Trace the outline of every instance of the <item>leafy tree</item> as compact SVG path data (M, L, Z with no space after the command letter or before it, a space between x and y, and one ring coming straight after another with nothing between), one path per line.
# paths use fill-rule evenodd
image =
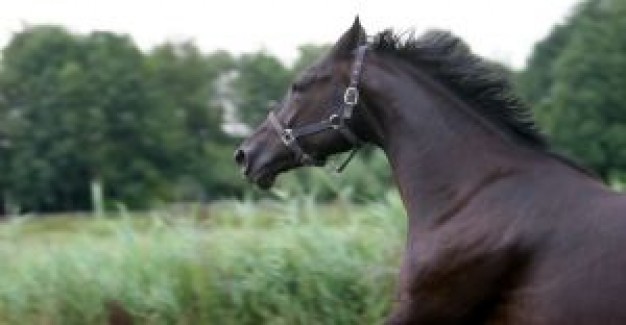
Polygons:
M203 142L210 136L220 137L224 138L224 133L219 130L222 114L219 107L211 106L211 100L214 95L213 84L220 75L232 68L234 64L233 60L227 53L221 52L216 53L210 57L205 57L191 42L181 44L164 44L154 49L147 59L153 88L158 101L171 110L182 116L187 132L196 140Z
M626 171L626 91L626 75L620 72L626 70L626 40L623 36L623 32L626 28L626 3L618 0L592 0L584 3L566 25L556 28L546 40L538 45L526 71L520 77L520 88L531 103L535 104L537 116L558 147L582 159L607 179Z
M8 130L9 128L9 119L8 108L2 94L2 90L0 88L0 216L7 214L6 208L8 203L7 201L8 189L8 177L9 173L8 168L10 149L11 145L8 138L9 134Z
M9 183L11 194L22 207L31 210L53 210L86 209L90 207L90 185L92 181L104 182L107 197L125 202L132 206L142 206L152 197L166 196L167 184L162 172L164 168L175 162L168 153L170 143L163 129L175 128L176 120L170 112L157 112L151 104L145 83L145 69L142 55L129 38L104 32L93 33L85 37L73 35L60 28L45 26L29 29L17 35L5 50L0 88L4 90L8 105L13 114L19 117L22 125L10 134L14 148L10 160L11 179Z
M216 82L221 76L234 68L235 61L227 52L216 52L205 57L191 42L182 44L165 44L154 49L147 59L150 70L150 77L156 103L164 110L174 112L179 116L183 124L177 139L179 160L175 169L179 174L176 179L171 179L175 184L177 200L202 200L212 197L219 197L241 189L241 178L232 166L232 152L234 145L233 139L227 136L221 129L223 111L216 99Z
M568 23L555 26L547 38L541 41L535 45L532 55L527 63L527 69L517 77L517 86L525 100L533 105L538 104L549 95L550 86L555 82L554 69L554 64L568 44L577 21L585 12L580 12L579 14L570 18Z
M265 118L269 106L284 95L287 86L292 78L290 71L275 57L263 52L251 54L247 54L240 57L238 61L237 70L238 76L234 82L235 98L240 116L244 122L250 125L257 125Z
M1 85L6 103L5 116L14 115L22 126L11 130L4 128L12 149L7 158L11 159L5 163L5 168L11 171L6 181L13 196L24 201L23 205L50 205L57 195L50 190L54 182L53 167L48 159L44 158L42 150L55 151L51 147L48 139L53 136L51 132L61 132L58 128L58 110L44 109L42 106L58 100L57 92L59 71L72 69L66 62L78 58L79 49L69 34L64 29L53 27L40 27L18 34L4 52ZM37 121L46 121L50 127L44 128L38 126ZM38 98L46 98L49 102L41 103Z

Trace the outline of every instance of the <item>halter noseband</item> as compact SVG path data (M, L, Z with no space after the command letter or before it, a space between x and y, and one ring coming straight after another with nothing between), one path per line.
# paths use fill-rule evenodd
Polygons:
M352 118L353 111L359 100L358 84L366 51L369 45L362 45L357 48L355 61L353 65L349 84L343 94L342 102L337 108L327 119L314 123L295 128L286 128L277 118L273 110L269 115L269 120L275 130L284 144L295 154L296 158L301 164L309 166L323 166L325 161L316 159L304 151L298 141L298 138L322 132L328 130L336 130L351 144L353 149L345 161L336 168L336 172L341 172L351 160L361 145L361 141L359 139L348 126L346 122Z

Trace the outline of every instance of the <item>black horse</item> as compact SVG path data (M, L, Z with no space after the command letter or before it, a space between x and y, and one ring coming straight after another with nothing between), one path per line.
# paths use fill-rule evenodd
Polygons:
M408 214L408 241L399 280L396 302L388 324L626 324L626 197L612 192L590 173L550 151L531 118L529 112L512 93L507 83L493 66L472 54L462 41L446 32L430 32L418 38L402 39L388 31L379 32L369 44L358 19L326 56L295 81L279 107L236 152L235 157L245 175L262 187L270 187L278 173L301 166L322 164L327 156L348 150L365 142L378 146L386 153Z

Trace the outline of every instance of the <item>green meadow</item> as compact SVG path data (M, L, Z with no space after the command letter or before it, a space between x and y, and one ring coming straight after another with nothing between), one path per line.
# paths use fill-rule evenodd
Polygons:
M0 226L0 324L106 324L118 317L142 324L379 324L390 307L395 279L404 241L405 214L397 194L390 194L378 202L358 205L340 201L321 205L311 197L278 201L224 201L206 206L194 205L180 206L139 213L120 211L99 216L88 214L45 216L20 216L7 219Z

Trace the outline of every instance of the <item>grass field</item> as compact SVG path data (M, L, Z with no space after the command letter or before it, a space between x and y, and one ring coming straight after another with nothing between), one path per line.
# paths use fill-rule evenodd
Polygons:
M132 317L137 324L377 324L389 308L395 278L404 241L404 212L397 196L391 194L379 202L356 206L340 202L321 206L308 197L278 202L220 202L207 207L187 206L137 214L122 211L102 217L83 215L44 217L16 217L0 223L0 324L106 324L109 317Z

